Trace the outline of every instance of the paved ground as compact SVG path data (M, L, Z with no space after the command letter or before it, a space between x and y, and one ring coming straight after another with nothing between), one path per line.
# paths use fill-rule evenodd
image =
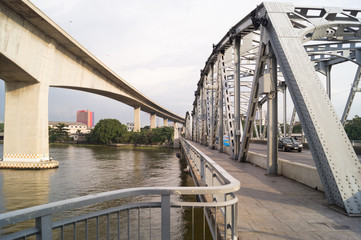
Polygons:
M239 239L256 240L290 239L295 240L307 239L314 240L327 240L331 239L344 240L357 240L361 239L361 217L357 218L348 217L329 208L323 192L318 191L289 179L281 176L267 176L265 170L247 163L238 163L228 157L230 155L221 154L214 150L210 150L209 148L193 142L193 144L210 157L241 182L241 189L236 193L239 200L238 219L238 227Z

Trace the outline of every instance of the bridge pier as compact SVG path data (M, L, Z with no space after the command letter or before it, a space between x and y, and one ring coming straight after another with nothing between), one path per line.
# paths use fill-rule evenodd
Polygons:
M151 129L156 128L156 114L154 113L152 113L150 117L150 127Z
M140 132L140 109L142 108L138 107L135 107L134 110L134 132Z
M45 83L21 82L13 82L7 81L5 84L5 118L4 133L5 135L4 142L3 161L0 162L0 167L7 168L51 168L58 167L58 161L49 161L48 128L48 96L49 86Z
M180 148L180 143L179 134L180 136L179 132L178 123L176 122L174 122L174 129L173 144L173 148Z
M164 118L163 120L164 124L163 123L164 126L168 126L168 118Z
M0 78L6 82L6 93L4 147L4 161L0 161L0 167L17 167L19 163L33 163L37 166L41 163L50 162L54 165L55 161L49 161L48 130L48 100L49 86L83 91L108 97L134 107L134 131L140 131L140 110L154 114L154 122L153 127L155 127L155 113L172 121L184 122L183 118L171 112L152 101L118 76L100 61L92 56L89 52L46 16L29 1L17 1L16 4L8 1L0 1Z

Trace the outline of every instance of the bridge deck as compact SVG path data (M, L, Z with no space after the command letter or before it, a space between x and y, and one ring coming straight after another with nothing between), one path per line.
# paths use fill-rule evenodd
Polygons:
M281 159L285 159L290 161L304 164L309 165L315 167L315 163L313 159L312 155L309 149L303 149L303 151L302 152L298 152L295 150L288 152L282 152L280 149L277 156ZM267 155L267 145L263 144L251 143L249 149L249 151L264 155ZM361 155L359 154L357 155L361 162Z
M230 155L223 154L194 142L193 144L216 162L241 182L241 189L236 193L239 200L238 219L238 226L239 239L319 239L325 240L328 239L361 239L361 218L351 217L346 216L329 208L324 193L304 185L282 176L278 176L272 177L265 175L265 170L248 163L238 163L228 157Z

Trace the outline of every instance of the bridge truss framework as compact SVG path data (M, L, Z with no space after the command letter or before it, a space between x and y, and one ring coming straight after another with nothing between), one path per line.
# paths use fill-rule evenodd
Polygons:
M361 10L329 7L299 7L286 3L271 3L267 2L260 5L232 28L213 49L200 76L191 115L186 117L187 137L223 152L223 135L228 137L231 157L240 161L246 161L251 138L263 139L267 136L268 174L277 174L277 151L278 137L290 135L297 114L306 137L329 203L344 209L349 214L361 214L361 164L344 130L344 125L349 113L355 95L359 90L361 58ZM357 69L341 121L337 115L331 102L331 66L347 61L357 64ZM294 107L291 118L290 128L287 133L285 123L282 128L278 122L278 92L283 92L283 122L286 123L286 95L287 90L291 96ZM319 77L318 72L326 76L326 91ZM267 102L267 115L262 119L263 106Z

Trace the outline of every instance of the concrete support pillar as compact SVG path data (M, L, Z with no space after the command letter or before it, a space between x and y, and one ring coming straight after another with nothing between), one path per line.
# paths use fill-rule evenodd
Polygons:
M174 124L174 135L173 144L173 148L178 148L180 147L179 138L179 134L180 136L179 131L178 124L176 121Z
M278 146L277 131L278 127L277 98L277 62L274 53L270 60L271 64L271 87L272 91L268 95L268 132L267 136L268 144L267 148L268 156L267 173L271 175L277 174L278 168L277 164L278 154Z
M10 161L35 162L40 162L49 160L48 130L48 98L49 86L45 83L11 82L5 82L5 101L4 148L3 161Z
M134 110L134 132L140 132L141 127L140 122L140 109L142 108L138 107L135 107Z
M155 114L151 114L150 119L150 127L151 129L156 128L156 114L154 113Z
M163 119L164 124L162 125L167 126L168 126L168 119L166 118Z

